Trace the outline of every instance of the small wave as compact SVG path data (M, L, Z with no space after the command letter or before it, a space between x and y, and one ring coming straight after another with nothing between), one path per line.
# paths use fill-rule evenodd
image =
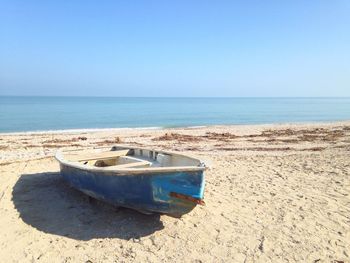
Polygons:
M51 134L72 133L80 133L93 132L112 131L133 130L156 130L163 129L166 127L122 127L118 128L93 128L73 129L69 129L49 130L27 131L19 132L12 132L0 133L0 134L5 135L18 135L39 134Z

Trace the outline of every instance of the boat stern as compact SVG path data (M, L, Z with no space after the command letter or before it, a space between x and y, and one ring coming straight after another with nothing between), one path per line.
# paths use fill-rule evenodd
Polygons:
M180 217L184 214L188 213L192 210L198 205L204 205L204 192L205 182L204 171L194 171L190 172L181 172L169 174L164 174L156 176L152 179L152 185L153 201L166 208L167 211L163 211L167 214L174 217Z

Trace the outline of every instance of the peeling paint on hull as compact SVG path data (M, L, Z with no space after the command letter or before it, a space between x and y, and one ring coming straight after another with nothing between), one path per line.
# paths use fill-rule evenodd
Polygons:
M148 174L139 174L135 175L129 174L117 174L108 171L100 172L85 170L61 164L61 175L71 186L94 198L101 200L116 206L120 206L134 209L143 212L167 214L171 216L178 217L189 212L199 203L190 200L195 199L202 200L204 193L204 171L172 172ZM189 200L177 197L170 193L177 193L181 196L188 196Z

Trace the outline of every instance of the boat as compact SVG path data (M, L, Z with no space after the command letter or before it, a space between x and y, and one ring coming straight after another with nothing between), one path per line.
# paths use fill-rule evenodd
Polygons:
M172 152L125 146L114 146L110 148L100 148L89 150L59 150L55 156L60 164L60 172L63 178L68 184L91 197L117 206L131 208L143 213L150 214L156 213L165 214L175 217L180 217L194 209L198 205L203 205L206 165L199 159L188 155Z

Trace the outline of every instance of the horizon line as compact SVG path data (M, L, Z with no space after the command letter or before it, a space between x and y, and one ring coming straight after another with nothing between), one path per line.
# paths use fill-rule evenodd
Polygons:
M0 93L0 97L47 97L68 98L73 98L71 97L80 98L163 98L167 99L176 98L180 98L203 99L208 98L208 99L212 98L223 99L228 98L226 99L241 98L262 98L260 99L269 98L350 98L350 96L225 96L227 97L221 96L109 96L87 95L83 96L79 95L1 95Z

